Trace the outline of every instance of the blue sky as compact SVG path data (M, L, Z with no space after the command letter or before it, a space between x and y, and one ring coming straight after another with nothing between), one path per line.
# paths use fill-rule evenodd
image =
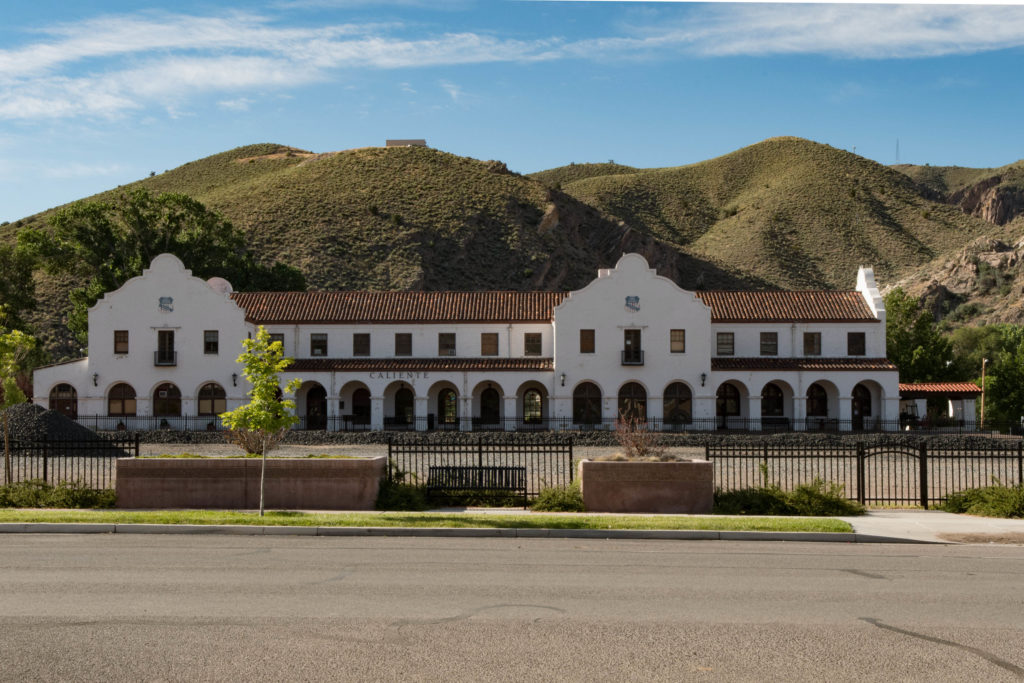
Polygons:
M247 2L35 0L3 3L0 12L0 221L12 220L230 148L258 142L277 142L320 152L381 144L388 137L423 137L433 147L475 158L504 160L513 171L530 172L574 162L609 160L642 167L677 166L718 156L771 136L794 135L841 147L886 164L900 162L989 167L1024 159L1024 7L1017 5L858 5L427 0L251 0Z

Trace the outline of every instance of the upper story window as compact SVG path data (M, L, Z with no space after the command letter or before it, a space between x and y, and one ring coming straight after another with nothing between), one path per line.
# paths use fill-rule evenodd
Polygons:
M310 336L310 356L327 356L327 333L312 333Z
M805 356L821 356L821 332L805 332L803 336L803 351Z
M174 340L174 330L158 330L158 348L154 355L154 364L160 366L176 366L176 354Z
M848 355L853 356L862 356L866 355L866 334L863 332L848 332Z
M730 332L719 332L716 336L716 355L721 356L733 356L735 351L734 337L734 333Z
M681 329L672 329L670 332L670 353L685 353L685 330Z
M204 354L211 355L215 355L219 353L219 332L216 330L206 330L204 333Z
M353 356L370 356L370 333L353 333Z
M778 332L760 332L760 355L765 356L778 356Z
M497 356L499 352L499 346L498 333L481 333L481 356Z
M454 356L456 353L456 337L455 333L439 333L438 338L438 356Z
M642 347L642 331L638 329L624 329L624 345L622 353L622 365L644 365L644 357Z
M412 333L395 333L395 356L412 356Z
M591 329L580 329L580 335L579 352L582 354L591 354L595 352L595 330Z
M285 335L282 333L270 333L269 338L270 343L281 342L282 354L284 349L284 343Z
M114 330L114 354L129 354L129 331L125 330Z
M540 356L542 353L542 333L525 333L524 338L524 355L529 356Z

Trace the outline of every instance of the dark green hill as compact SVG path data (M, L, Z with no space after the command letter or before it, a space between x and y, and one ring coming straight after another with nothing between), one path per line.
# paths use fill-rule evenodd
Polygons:
M970 239L991 232L992 226L949 206L926 199L917 184L906 175L843 150L797 138L773 138L712 160L675 168L643 170L630 175L592 177L562 185L565 192L695 256L712 259L731 272L761 279L781 287L851 287L858 265L874 265L882 281L962 246Z
M593 177L636 173L640 170L632 167L611 162L604 163L574 163L564 166L529 174L530 177L550 187L559 187L568 183Z

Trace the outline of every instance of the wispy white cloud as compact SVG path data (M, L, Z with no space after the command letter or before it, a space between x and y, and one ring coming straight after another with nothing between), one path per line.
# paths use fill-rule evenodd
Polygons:
M687 8L674 22L665 20L623 28L619 34L571 41L553 34L529 40L468 31L406 38L407 28L394 24L340 24L297 27L263 15L239 12L210 16L152 13L100 17L73 24L59 24L37 33L35 42L0 51L0 119L37 119L79 117L114 118L152 107L178 112L188 97L213 92L220 106L240 108L252 104L245 96L256 89L285 91L293 87L334 80L342 69L390 69L506 62L531 62L567 59L606 60L665 58L681 55L718 56L816 54L865 59L923 57L980 52L1024 45L1024 6L821 5L730 4ZM462 91L447 81L441 85L456 102Z
M462 96L462 91L459 86L449 81L441 81L439 84L444 91L449 95L454 102L458 102Z
M78 162L65 162L46 166L40 169L40 174L44 177L58 179L83 178L114 175L122 172L125 168L118 164L86 164Z
M249 110L254 101L248 98L243 97L241 98L226 100L222 100L217 103L220 108L229 111L236 111L240 112Z

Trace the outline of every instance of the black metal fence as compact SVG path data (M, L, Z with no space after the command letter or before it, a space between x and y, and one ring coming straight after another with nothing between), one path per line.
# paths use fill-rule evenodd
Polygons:
M117 458L139 457L139 439L137 435L129 438L103 438L87 441L65 440L25 441L11 441L10 483L38 479L54 485L64 482L79 482L87 487L99 489L111 489L115 487ZM6 483L6 470L0 483ZM1 462L0 468L6 468Z
M453 443L422 441L406 443L388 442L389 478L404 476L404 482L426 487L432 467L465 467L470 468L525 467L527 496L534 497L545 487L567 486L574 480L574 460L572 440L544 443L521 443L514 441L484 443L482 439L474 443Z
M996 482L1008 485L1024 484L1024 444L1018 440L1003 447L955 448L951 447L849 444L828 446L730 445L706 446L706 457L715 464L715 485L723 491L775 484L788 491L817 479L842 484L848 497L865 504L884 505L919 505L925 508L945 501L950 494L966 489L991 485Z

